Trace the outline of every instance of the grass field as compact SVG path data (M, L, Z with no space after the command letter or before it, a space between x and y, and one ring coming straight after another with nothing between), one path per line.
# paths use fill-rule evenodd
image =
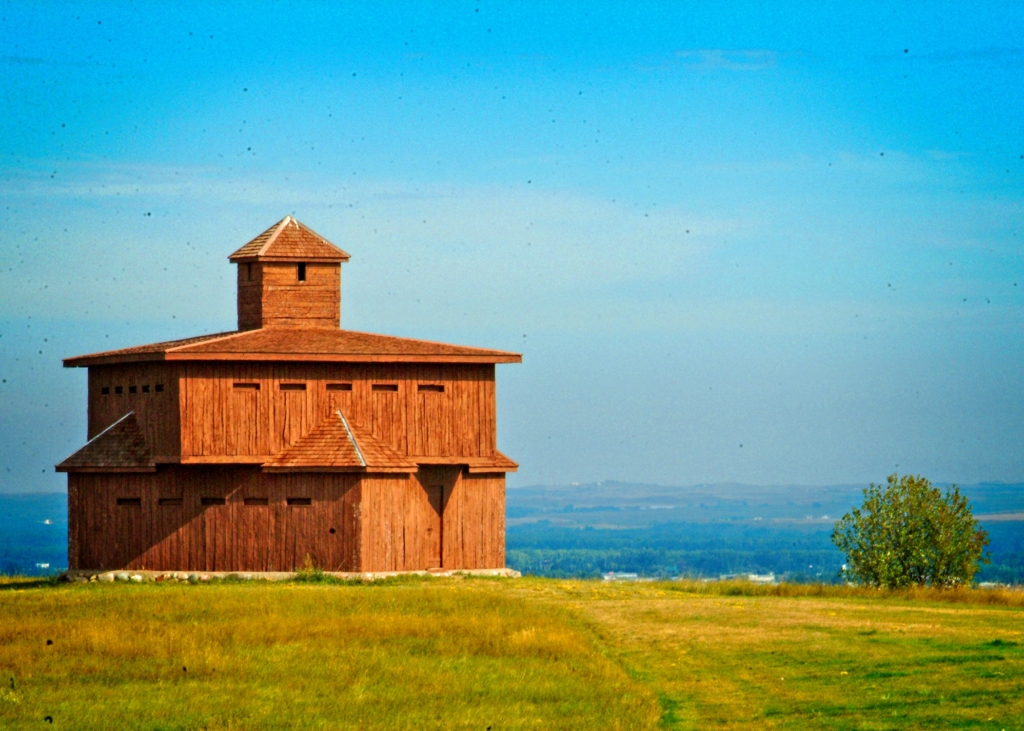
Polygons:
M673 583L619 584L574 581L435 578L398 580L369 585L226 583L218 584L60 585L11 581L0 583L0 722L2 728L146 729L387 728L809 729L1024 728L1024 592L919 593L887 596L833 587L764 587Z

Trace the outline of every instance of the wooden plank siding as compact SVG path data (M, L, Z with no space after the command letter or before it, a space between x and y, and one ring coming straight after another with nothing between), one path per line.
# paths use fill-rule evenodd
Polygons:
M198 362L179 365L182 370L180 405L181 456L211 458L241 456L268 457L278 453L313 430L331 411L340 407L349 420L370 430L373 435L403 455L429 457L491 457L496 451L494 366L490 364L373 364ZM329 384L351 384L352 391L329 390ZM443 387L443 392L418 390L420 384ZM305 390L282 390L282 384L305 385ZM397 386L398 391L374 390L373 386ZM237 388L234 384L257 384L258 388Z
M238 319L240 331L263 327L314 328L340 328L341 288L341 268L339 263L305 263L305 281L298 280L298 263L257 262L238 263Z
M153 455L177 457L181 450L181 430L179 396L178 365L161 363L130 363L90 367L88 379L88 430L87 439L91 439L130 411L134 412ZM163 387L161 392L156 391L157 386ZM108 389L110 393L104 394L102 389Z
M267 474L254 467L234 466L217 467L171 466L150 474L69 473L69 566L73 569L132 569L200 571L289 571L302 566L308 554L315 566L334 571L405 571L437 568L452 569L500 568L504 566L505 475L470 475L455 467L425 466L415 475L357 475L340 473ZM288 505L289 498L309 498L310 505ZM266 504L245 505L246 498L266 499ZM118 499L138 500L138 505L118 505Z
M228 467L166 467L153 474L121 474L69 473L69 563L71 569L136 569L200 571L289 571L302 566L307 553L316 566L335 571L356 571L359 565L359 477L337 473L290 475L264 474L257 468L232 466ZM266 498L267 505L245 505L245 498ZM310 505L288 505L288 498L309 498ZM118 505L118 498L138 499L139 505ZM203 504L204 500L223 498L224 504ZM161 499L180 500L180 504L160 504Z

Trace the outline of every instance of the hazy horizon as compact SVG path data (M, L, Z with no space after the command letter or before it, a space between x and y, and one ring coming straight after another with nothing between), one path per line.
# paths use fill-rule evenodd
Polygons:
M498 366L499 448L521 464L509 487L613 480L668 484L835 485L880 482L891 472L923 474L938 483L1024 482L1024 259L1024 143L1021 136L1024 8L1015 5L895 8L879 3L810 14L800 3L722 7L679 4L550 6L546 4L262 5L260 14L214 4L7 3L0 6L0 200L0 492L60 491L65 481L52 466L85 443L85 371L61 368L61 357L235 328L234 273L226 255L289 213L353 255L343 269L343 327L523 352L523 364Z

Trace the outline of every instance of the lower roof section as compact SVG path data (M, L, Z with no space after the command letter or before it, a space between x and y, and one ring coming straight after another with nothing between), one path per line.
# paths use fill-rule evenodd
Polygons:
M335 410L309 433L276 455L153 456L133 411L127 413L72 455L56 466L58 472L154 472L158 465L242 465L258 466L267 472L348 472L371 473L414 473L423 465L463 466L471 473L500 473L517 471L518 464L497 450L492 456L409 456L400 453L373 435L371 431L349 421L341 410Z

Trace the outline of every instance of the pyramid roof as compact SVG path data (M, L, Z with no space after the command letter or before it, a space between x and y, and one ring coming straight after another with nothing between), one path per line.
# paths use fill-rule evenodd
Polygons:
M370 431L348 421L340 409L332 411L329 416L309 433L262 465L265 471L310 471L397 472L409 473L417 470L417 462L401 454L373 435Z
M236 263L253 261L344 262L350 260L350 255L291 216L287 216L237 250L229 256L229 260Z
M151 472L156 470L154 460L134 412L129 412L86 443L83 447L56 466L58 472L96 471L111 472L121 471L136 472Z

